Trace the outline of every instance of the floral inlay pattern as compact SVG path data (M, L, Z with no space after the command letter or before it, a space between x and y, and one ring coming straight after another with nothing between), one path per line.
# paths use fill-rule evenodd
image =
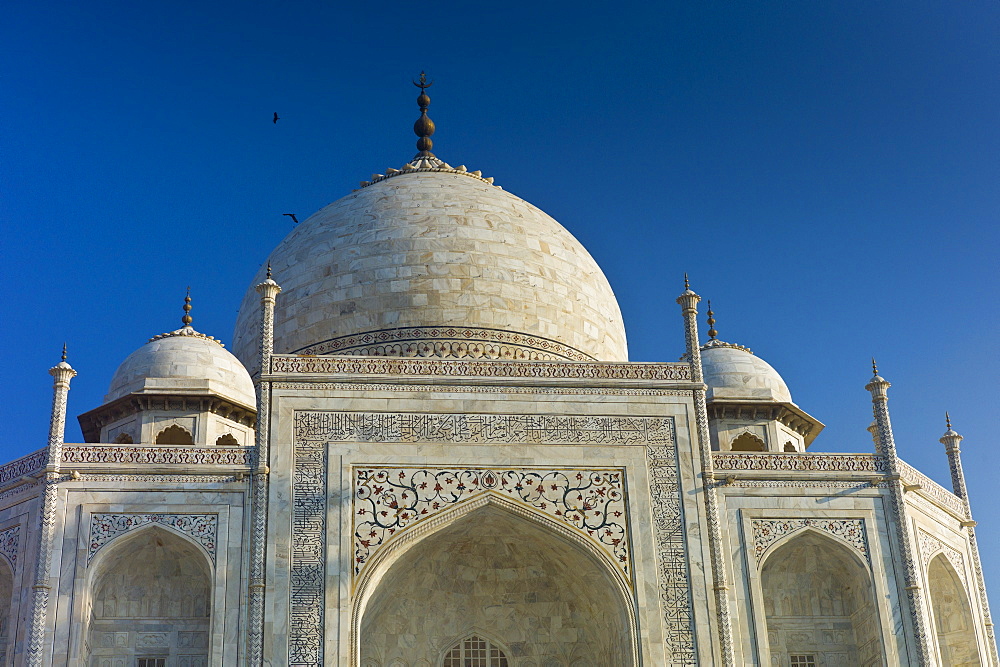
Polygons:
M628 577L631 567L625 515L624 472L618 469L539 470L490 468L438 469L395 467L391 468L358 468L354 470L354 575L358 575L375 552L393 536L450 506L486 492L497 493L530 506L578 531L601 547Z
M88 558L88 563L102 547L115 538L130 531L153 523L165 526L191 537L205 548L214 562L216 557L218 516L214 514L152 514L140 513L118 514L95 513L91 515L91 525Z
M808 527L825 532L839 538L851 546L870 563L870 556L864 523L863 519L825 519L803 518L783 518L781 519L754 519L750 522L752 526L754 555L759 565L763 555L772 544L785 536Z
M16 571L16 567L18 558L19 546L20 524L17 524L0 532L0 554L7 559L10 564L12 571Z

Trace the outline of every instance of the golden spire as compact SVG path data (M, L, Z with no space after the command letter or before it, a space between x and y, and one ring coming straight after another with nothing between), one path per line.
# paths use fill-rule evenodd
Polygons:
M873 376L878 376L878 371L875 358L873 356L872 359L872 364Z
M432 120L428 117L427 112L430 102L430 98L425 92L434 82L427 83L425 72L421 71L419 82L413 81L414 85L421 89L421 93L416 100L421 111L421 116L414 124L414 132L419 138L416 144L419 152L414 159L425 157L435 157L431 150L433 143L430 137L435 133L435 126Z
M689 291L690 290L690 286L687 272L685 272L684 275L684 285L685 291Z
M67 345L64 341L64 343L62 348L61 361L65 362L67 359Z
M949 431L953 428L952 427L950 420L950 416L947 410L946 413L946 426Z
M269 260L267 263L266 274L266 279L271 279L272 275L272 273L271 264Z
M182 318L182 323L184 327L190 327L193 320L189 312L192 310L190 292L190 285L187 288L187 293L185 299L184 298L185 303L183 307L184 315Z
M707 312L708 317L707 322L709 326L708 334L712 340L715 340L718 334L717 330L714 327L716 321L714 318L714 312L712 311L711 302L709 299L707 302L708 309Z

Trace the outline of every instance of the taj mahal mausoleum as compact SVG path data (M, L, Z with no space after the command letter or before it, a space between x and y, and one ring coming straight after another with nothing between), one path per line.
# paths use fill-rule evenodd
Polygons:
M675 312L665 314L665 362L630 362L624 321L611 285L593 257L565 227L474 168L447 164L432 153L429 84L420 78L417 154L307 217L270 252L248 282L229 347L194 327L191 296L184 301L180 328L152 336L120 363L101 405L79 406L83 443L65 442L69 389L76 372L65 355L50 371L54 381L49 441L32 454L0 466L0 665L91 667L321 666L364 667L913 666L1000 667L960 450L961 437L948 421L940 439L952 480L946 489L898 457L890 414L890 382L871 366L871 453L819 453L810 448L825 425L796 403L782 376L750 348L720 339L712 309L697 293L697 281L678 274Z

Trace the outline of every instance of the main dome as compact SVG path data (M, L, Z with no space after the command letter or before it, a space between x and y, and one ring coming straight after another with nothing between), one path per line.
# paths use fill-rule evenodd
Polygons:
M282 286L275 310L275 352L280 353L627 361L626 334L617 301L604 274L584 247L561 225L538 208L480 178L478 174L447 167L391 173L318 211L294 229L269 256L274 279ZM241 303L233 340L233 352L252 372L257 366L260 306L254 286L266 278L262 267Z

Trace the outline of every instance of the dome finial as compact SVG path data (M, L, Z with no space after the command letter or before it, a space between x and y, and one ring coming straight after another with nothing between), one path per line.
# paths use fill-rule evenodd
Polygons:
M949 432L952 428L949 412L947 410L946 412L946 427Z
M707 314L708 317L707 322L709 326L708 334L711 340L715 340L718 334L717 330L714 327L716 321L714 318L714 313L711 306L711 302L709 299L707 302L708 309Z
M190 327L193 320L189 312L192 310L190 292L190 286L188 286L186 296L184 300L185 302L183 307L184 315L182 318L182 323L184 327Z
M416 80L413 84L422 90L417 99L418 105L421 111L421 116L414 124L414 132L419 138L416 144L419 152L414 159L425 157L435 157L431 150L433 143L430 138L435 132L435 126L432 120L428 117L427 112L430 102L430 98L425 92L434 82L427 83L426 74L422 71L420 75L419 84Z
M873 356L872 359L872 364L873 376L877 377L879 375L875 358Z
M684 274L684 287L685 291L686 291L690 290L690 286L689 281L688 274L686 271Z
M266 269L266 279L271 279L272 277L272 270L270 261L268 261Z
M67 359L67 344L64 342L63 344L61 357L61 361L65 362Z

